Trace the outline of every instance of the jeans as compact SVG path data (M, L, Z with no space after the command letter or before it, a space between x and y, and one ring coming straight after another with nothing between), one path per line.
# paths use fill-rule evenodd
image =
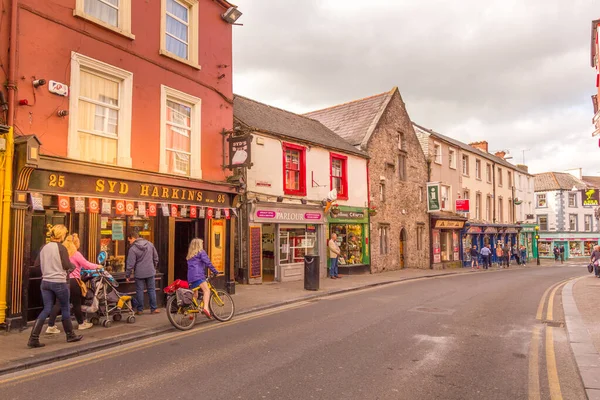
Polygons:
M339 276L338 275L338 259L337 257L335 258L330 258L330 276L335 277Z
M81 289L78 284L76 278L70 278L69 281L70 296L70 300L73 305L73 312L78 323L83 325L84 319L83 313L81 308L82 304L82 300ZM56 318L62 309L58 300L55 304L49 317L48 326L55 326Z
M482 255L482 260L483 268L487 270L490 263L490 256L488 255Z
M56 301L58 300L62 314L63 321L70 320L70 311L69 288L66 282L60 283L51 282L42 280L41 285L41 290L44 307L37 319L43 321L49 316Z
M144 305L144 284L148 294L150 308L152 312L157 309L156 289L155 284L155 277L153 276L148 278L140 278L142 279L135 278L136 288L136 306L138 311L143 311Z

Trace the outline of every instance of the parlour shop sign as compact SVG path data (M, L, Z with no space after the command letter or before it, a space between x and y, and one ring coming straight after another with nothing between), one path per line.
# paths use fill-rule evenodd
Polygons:
M141 200L151 202L157 202L175 204L193 204L213 206L217 208L230 208L230 196L224 193L148 183L121 180L114 178L101 178L91 176L41 170L34 170L30 178L29 191L52 194L61 194L84 197Z
M323 223L324 215L322 211L318 209L310 209L300 208L296 209L278 208L273 208L256 206L252 215L254 222L277 223L301 223L314 224Z

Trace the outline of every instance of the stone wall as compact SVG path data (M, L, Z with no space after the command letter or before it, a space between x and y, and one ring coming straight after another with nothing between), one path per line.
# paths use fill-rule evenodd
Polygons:
M400 253L401 231L405 229L406 239L404 246L405 268L430 268L430 252L429 221L426 204L427 163L419 141L416 135L400 94L396 91L382 116L367 145L367 150L371 158L369 167L370 177L371 205L377 207L378 213L371 218L371 252L372 258L371 267L372 273L388 270L398 270L401 266ZM388 253L383 255L380 250L380 227L388 227ZM406 154L406 179L402 180L399 174L399 154ZM418 226L422 232L422 247L417 250L417 238ZM380 186L383 182L385 186L385 201L380 199ZM404 137L402 150L398 149L401 133Z

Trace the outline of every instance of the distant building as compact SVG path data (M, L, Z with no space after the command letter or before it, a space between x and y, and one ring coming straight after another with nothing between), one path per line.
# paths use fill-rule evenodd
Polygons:
M357 148L367 152L369 156L369 202L372 213L377 212L371 218L371 272L380 272L386 270L394 270L406 267L417 268L429 268L429 225L424 191L427 179L427 164L398 88L394 88L388 92L308 113L309 117L319 121Z
M535 175L535 213L540 232L539 252L541 257L553 258L553 248L564 246L566 258L590 256L593 246L599 243L600 236L600 226L595 216L595 209L597 208L598 188L600 188L600 178L594 177L583 177L580 170L571 173L563 172L548 172Z
M593 136L600 134L600 109L598 105L598 99L600 95L600 69L599 56L600 50L599 43L600 25L600 20L592 20L591 43L591 67L596 70L596 93L592 97L594 116L592 121L594 125L595 129L592 135Z
M533 177L524 165L514 165L505 160L505 152L488 153L488 141L467 144L416 124L414 128L430 166L429 182L438 182L440 186L441 210L430 214L431 219L432 255L434 265L450 266L470 262L471 258L469 250L474 244L479 249L485 245L495 246L506 243L526 245L530 259L535 256L533 202ZM468 212L457 209L457 201L464 204L463 200L469 200Z

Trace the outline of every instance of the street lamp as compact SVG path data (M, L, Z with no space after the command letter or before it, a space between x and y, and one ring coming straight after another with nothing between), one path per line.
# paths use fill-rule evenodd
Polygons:
M536 263L539 267L540 263L540 259L539 242L539 226L535 226L535 237L536 241L537 259Z

